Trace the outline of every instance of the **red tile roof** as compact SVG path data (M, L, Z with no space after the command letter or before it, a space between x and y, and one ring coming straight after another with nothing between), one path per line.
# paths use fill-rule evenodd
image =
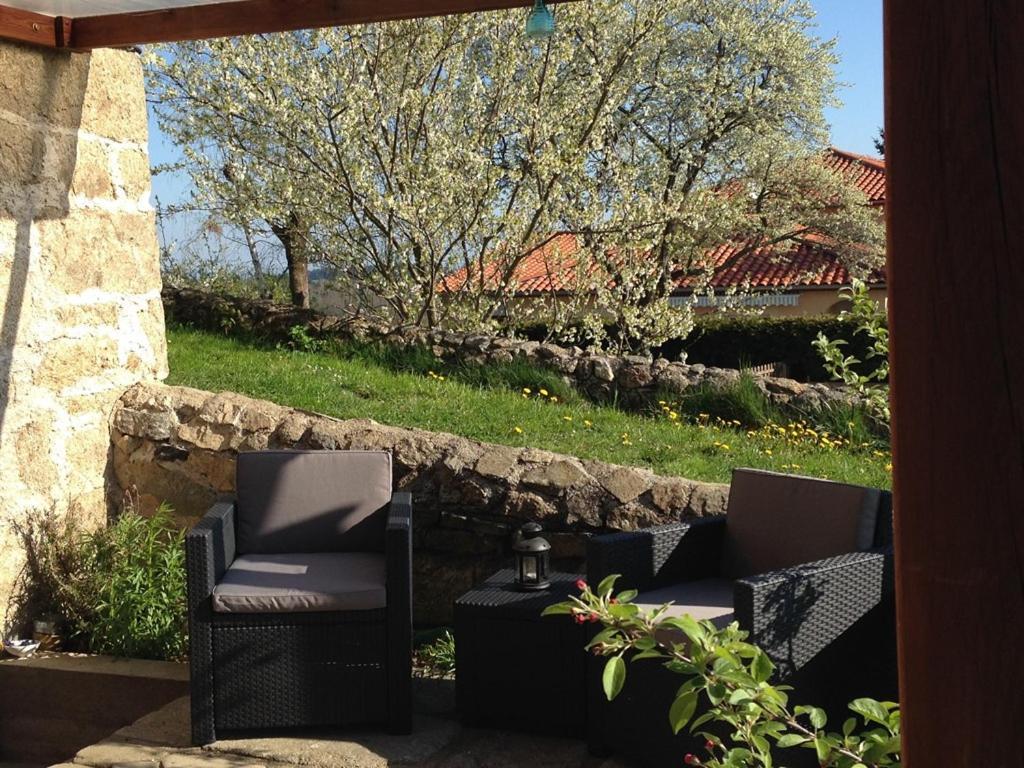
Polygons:
M831 147L825 157L824 162L827 167L834 171L850 174L852 182L860 188L874 205L884 205L886 194L886 180L884 160L869 156L848 152Z
M817 238L811 236L785 250L773 246L761 247L739 255L748 244L741 242L724 243L711 251L715 269L709 287L717 291L732 289L763 290L794 288L838 287L851 283L850 275L835 253L814 242ZM579 266L576 255L580 247L574 234L558 233L521 260L514 271L515 293L521 296L568 291L578 278ZM884 206L886 190L885 165L883 160L830 148L825 158L826 165L833 170L848 174L874 206ZM466 280L466 269L461 269L447 276L439 287L441 291L457 289ZM683 276L676 280L675 293L689 293L696 281L691 277ZM501 265L493 264L487 268L486 282L494 284ZM871 282L884 282L884 275L876 274L871 277Z

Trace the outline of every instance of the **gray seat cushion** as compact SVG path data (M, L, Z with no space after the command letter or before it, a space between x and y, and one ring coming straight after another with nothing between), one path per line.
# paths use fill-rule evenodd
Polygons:
M243 555L233 562L213 592L213 611L223 613L285 613L309 611L344 611L377 609L386 607L385 557L376 553L301 553L283 554Z
M723 552L722 573L733 578L754 575L872 548L881 495L878 489L804 477L737 468L733 473L729 496Z
M733 621L733 583L730 579L711 578L675 584L657 589L641 592L633 602L644 611L648 612L667 603L672 603L665 615L676 616L687 614L698 620L711 619L716 626L723 627Z
M237 551L245 554L362 551L383 552L387 510L392 490L391 455L386 452L336 451L260 451L239 454L236 468L237 508Z

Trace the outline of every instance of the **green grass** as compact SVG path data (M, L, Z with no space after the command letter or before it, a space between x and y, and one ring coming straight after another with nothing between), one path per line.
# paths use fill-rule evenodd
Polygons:
M344 418L370 418L389 425L455 433L473 439L516 446L531 446L582 457L649 468L659 473L699 480L727 482L733 466L758 467L885 487L890 485L887 454L874 445L853 450L798 444L722 425L686 423L683 413L675 422L666 414L636 415L583 400L553 373L522 365L444 368L424 351L404 351L372 345L340 345L330 351L308 352L278 349L181 327L168 329L170 368L168 383L215 391L233 391L282 404ZM550 393L547 399L538 394L540 388ZM531 396L523 397L522 388L530 388Z

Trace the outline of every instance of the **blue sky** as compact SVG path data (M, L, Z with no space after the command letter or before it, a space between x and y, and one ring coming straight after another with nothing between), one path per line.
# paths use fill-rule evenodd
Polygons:
M837 71L838 79L847 86L839 92L844 105L839 109L829 110L827 117L831 127L833 145L846 150L874 155L873 139L883 121L882 0L811 0L818 13L819 36L823 38L837 37L841 61ZM181 174L163 174L153 178L153 193L164 205L188 198L189 180ZM178 154L173 144L165 138L151 117L150 124L151 161L155 165L174 161Z

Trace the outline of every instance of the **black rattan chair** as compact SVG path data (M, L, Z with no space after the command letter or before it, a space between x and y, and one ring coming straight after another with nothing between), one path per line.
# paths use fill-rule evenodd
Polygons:
M851 699L862 696L893 700L897 693L892 561L892 494L877 489L739 468L733 474L727 515L637 531L593 537L588 543L588 579L592 585L611 574L622 574L616 588L641 591L635 602L648 610L674 600L671 615L687 614L722 625L736 621L777 665L776 679L794 686L792 699L825 707L838 713ZM648 766L678 766L683 754L699 746L687 732L672 736L667 713L682 679L653 661L631 664L625 687L615 702L607 702L599 680L603 659L595 658L588 673L588 739L592 752L628 754Z
M207 744L228 731L382 723L398 734L411 731L411 496L392 492L391 455L383 452L262 451L239 454L237 468L237 500L216 504L187 535L192 734L194 744Z

